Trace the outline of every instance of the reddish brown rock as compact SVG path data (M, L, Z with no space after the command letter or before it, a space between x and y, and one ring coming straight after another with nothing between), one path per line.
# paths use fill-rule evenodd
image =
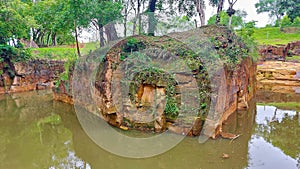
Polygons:
M7 69L5 73L0 76L0 87L4 87L6 90L0 90L0 94L5 93L23 92L27 91L38 90L51 89L53 86L53 82L58 78L60 73L64 72L64 61L36 60L33 60L25 62L17 62L13 64L13 66L8 70L14 73L10 77Z
M96 75L95 89L92 94L97 106L101 114L97 114L110 124L118 127L125 126L129 128L137 128L143 130L153 130L161 132L167 129L173 132L186 135L199 135L202 131L203 127L203 121L198 118L190 118L166 119L163 114L165 98L160 96L165 96L166 84L160 83L154 79L149 80L137 81L131 80L134 82L139 82L139 86L132 88L137 92L129 98L122 98L119 81L124 77L124 72L117 66L122 64L120 57L122 49L117 47L127 44L125 40L118 43L116 48L106 55L102 68ZM255 92L256 74L256 64L248 57L243 60L233 69L225 67L224 72L220 68L220 74L217 72L215 76L211 77L211 81L216 87L213 92L216 95L212 96L213 107L209 107L213 110L205 120L208 130L202 132L212 138L216 138L220 131L223 122L234 112L238 109L248 109L248 103L252 98ZM192 70L192 76L176 72L174 76L180 80L175 86L176 99L181 97L182 91L187 92L188 89L192 93L195 89L194 83L198 85L202 79L196 81L194 77L198 75L201 71L197 68L199 70ZM157 45L161 45L170 41L170 37L162 37L158 40L154 41L150 41L143 37L138 37L146 42L146 44ZM53 91L67 95L70 93L65 86L71 87L70 82L73 76L69 76L70 78L67 84L61 83L58 89ZM169 57L167 54L161 54L156 51L147 51L155 56ZM85 98L83 97L76 101L85 106ZM81 85L91 85L83 78L81 83L77 87ZM187 98L193 104L196 99L188 95ZM155 113L151 114L149 110L151 106L155 107ZM86 77L90 76L83 73L79 77ZM86 66L86 69L93 69L93 67ZM118 108L118 104L123 105ZM113 79L115 83L111 83Z
M281 45L273 46L275 45L265 46L261 46L259 50L259 54L260 54L262 60L278 60L285 61L287 56L292 55L298 55L300 54L299 49L300 51L300 41L295 41L297 42L291 42L286 45Z

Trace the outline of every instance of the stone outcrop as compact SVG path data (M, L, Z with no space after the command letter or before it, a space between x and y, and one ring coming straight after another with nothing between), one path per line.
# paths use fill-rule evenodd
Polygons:
M300 63L287 62L275 61L267 61L258 65L257 69L257 87L259 90L263 90L272 92L285 93L300 93Z
M248 57L244 58L240 63L236 64L234 68L225 66L218 70L207 80L208 74L202 66L198 67L192 68L190 72L182 72L179 67L173 67L172 71L176 80L174 84L171 77L167 72L154 71L152 75L150 70L145 71L129 72L136 75L129 78L131 78L126 95L130 97L122 97L122 79L126 79L126 71L131 70L135 70L132 64L123 64L123 60L127 57L125 51L130 46L129 52L133 53L136 47L146 48L147 46L151 48L156 47L155 50L146 50L145 54L152 57L155 63L159 63L164 66L174 62L170 53L183 51L186 46L182 49L178 42L169 37L150 38L142 37L136 37L129 42L124 40L115 45L106 55L103 62L99 64L87 64L87 60L97 59L101 54L96 52L82 61L78 63L80 71L77 71L76 78L70 70L69 81L60 83L59 87L54 90L55 99L70 103L75 102L91 112L101 117L110 124L125 130L132 129L148 130L158 132L168 130L175 133L196 136L201 133L214 138L219 134L222 124L231 114L237 110L246 110L249 106L249 101L252 99L255 92L256 72L256 64ZM191 109L194 107L199 107L199 103L203 103L205 111L213 110L208 115L194 114L192 117L190 110L184 111L184 114L175 114L175 118L166 114L166 109L167 99L174 98L174 105L182 103L184 99ZM75 79L75 87L87 91L73 99L70 90L73 90L71 82L74 77ZM88 77L96 71L92 69L100 70L96 73L95 86L88 90L90 83ZM200 100L184 93L198 93L200 88L200 94L207 92L209 95L200 95ZM222 48L227 48L229 42L223 37ZM169 83L174 87L174 95L169 95ZM158 50L161 46L168 48L169 53ZM91 105L91 100L95 101L97 106ZM159 57L164 59L155 61ZM207 131L203 131L205 124ZM196 83L196 88L192 85Z
M64 61L36 60L27 61L27 62L5 63L0 63L0 70L2 70L2 73L0 77L0 94L7 93L23 92L27 91L47 89L52 89L54 81L58 78L60 73L64 72Z
M293 55L300 55L300 41L295 41L297 42L291 42L286 45L276 45L264 46L260 47L259 52L260 56L261 54L261 59L265 61L266 60L276 60L285 61L286 59L286 57Z

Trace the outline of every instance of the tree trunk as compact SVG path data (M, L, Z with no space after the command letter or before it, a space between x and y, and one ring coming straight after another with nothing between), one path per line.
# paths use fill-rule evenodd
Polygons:
M127 37L127 15L125 15L124 20L124 37Z
M141 0L138 0L138 10L137 14L138 20L138 33L140 36L142 32L142 28L141 15L140 9L141 7Z
M132 34L135 35L136 35L137 24L137 20L139 19L135 18L133 22L133 30ZM137 14L136 17L138 17Z
M232 18L232 16L230 16L229 19L228 27L231 28Z
M224 2L224 0L219 0L218 5L217 13L216 20L216 24L219 25L220 23L220 14L222 10Z
M204 1L202 0L196 0L196 4L197 12L198 12L201 26L204 26L205 24L205 18L204 5Z
M117 32L114 24L112 23L108 23L110 24L105 25L105 32L107 36L107 42L114 41L118 39Z
M48 34L46 43L47 47L49 47L49 43L51 34L51 30L49 34Z
M33 39L33 28L30 28L30 43L29 47L31 48L32 47Z
M99 31L100 43L100 48L104 46L105 45L104 32L103 25L102 24L98 24Z
M234 4L238 1L237 0L233 1L235 0L228 0L229 5L229 9L228 7L227 13L229 17L228 27L231 28L232 21L232 17L235 13L236 12L233 8Z
M127 0L126 6L124 8L124 37L127 37L127 24L129 9L128 11L129 5L130 0Z
M57 44L57 33L54 33L52 36L52 46L56 46Z
M38 42L40 47L44 45L43 41L44 33L45 32L41 32L38 37L37 40L38 38Z
M156 0L150 0L149 3L149 11L148 18L149 16L148 21L148 35L150 36L154 36L155 29L156 25L155 16L154 14L156 5Z
M78 35L76 23L76 22L74 19L74 24L75 38L77 51L78 57L81 57L80 48L79 49Z

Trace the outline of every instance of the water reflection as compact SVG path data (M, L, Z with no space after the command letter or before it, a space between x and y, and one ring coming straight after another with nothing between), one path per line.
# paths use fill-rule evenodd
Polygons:
M238 112L232 115L224 126L223 130L237 134L242 134L239 138L233 141L221 139L211 140L203 144L199 144L197 138L185 138L178 146L163 154L151 158L139 159L133 159L120 157L105 151L95 144L85 133L82 129L75 115L73 107L67 104L52 101L52 93L43 91L9 95L0 95L0 168L10 169L21 168L19 169L44 168L84 168L107 169L137 169L144 168L171 169L230 168L238 169L249 168L298 168L300 163L299 156L300 150L298 136L300 132L299 127L299 112L283 110L277 109L276 114L275 113L276 108L271 106L256 106L254 101L250 106L252 107L248 111ZM63 123L55 125L49 124L43 125L43 131L39 131L36 124L41 119L54 113L60 115ZM221 158L224 152L229 155L228 159ZM130 132L133 136L138 135L138 132Z
M1 107L0 112L0 146L1 144L0 153L0 168L8 169L12 168L17 169L30 169L35 168L39 169L44 168L85 168L85 162L75 155L73 143L72 132L62 124L53 125L49 124L37 125L39 120L52 114L55 113L63 115L68 113L67 109L54 109L51 93L43 91L45 92L31 92L23 94L5 95L0 96L0 103Z
M298 123L299 117L299 113L295 111L286 110L282 110L277 108L273 106L257 106L256 125L254 129L255 130L249 143L249 154L250 158L249 165L253 168L298 168L300 163L299 161L300 155L300 143L298 139L300 131L300 124ZM268 155L265 155L267 151Z

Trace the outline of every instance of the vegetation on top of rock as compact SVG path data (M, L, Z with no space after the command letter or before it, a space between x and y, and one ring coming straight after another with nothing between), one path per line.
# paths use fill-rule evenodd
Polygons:
M196 112L201 119L205 119L209 109L211 89L207 66L216 67L214 63L218 60L229 70L234 70L237 65L246 57L250 57L251 48L244 43L242 38L238 36L231 30L226 27L221 27L212 25L193 30L195 34L200 37L199 41L193 43L193 45L205 45L201 51L193 50L192 45L175 39L185 39L180 36L187 37L192 37L191 32L173 33L168 36L154 37L156 36L135 36L122 40L111 48L106 55L108 58L103 60L104 63L110 61L112 70L123 72L128 79L124 82L130 82L130 95L131 102L135 102L136 96L141 85L163 86L166 90L166 101L165 114L167 118L173 119L177 117L180 109L186 112ZM196 110L185 110L185 107L181 107L177 104L175 88L178 83L170 72L181 72L181 67L172 65L174 58L182 61L187 67L189 71L183 75L187 76L189 72L196 80L199 93L199 108ZM96 77L96 81L104 82L100 74L104 75L101 69ZM97 55L97 49L93 55ZM100 87L100 91L105 90Z

